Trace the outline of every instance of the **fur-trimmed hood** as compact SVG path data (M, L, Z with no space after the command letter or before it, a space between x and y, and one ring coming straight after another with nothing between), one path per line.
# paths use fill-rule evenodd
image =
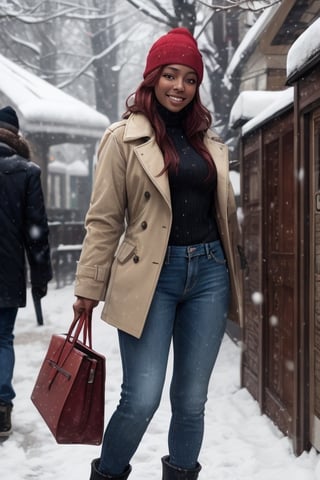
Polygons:
M22 157L28 160L30 159L30 149L28 144L26 140L22 137L4 128L0 128L0 155L3 156L11 156L17 154ZM5 146L9 147L6 150ZM5 153L1 153L2 151Z

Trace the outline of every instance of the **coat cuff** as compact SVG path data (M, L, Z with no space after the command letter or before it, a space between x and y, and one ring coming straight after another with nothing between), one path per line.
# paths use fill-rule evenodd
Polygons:
M108 269L104 267L96 265L92 266L78 264L75 281L75 295L97 300L104 300L105 296L107 280L108 280Z

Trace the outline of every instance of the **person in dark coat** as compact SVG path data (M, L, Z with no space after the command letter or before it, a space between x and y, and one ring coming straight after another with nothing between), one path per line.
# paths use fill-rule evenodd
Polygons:
M15 393L12 383L15 358L14 351L14 327L18 308L26 306L26 257L28 260L32 292L35 297L41 298L47 294L47 285L52 276L49 241L48 240L49 232L43 194L40 180L41 168L30 160L30 150L27 142L19 133L19 120L14 109L8 106L0 110L0 265L0 437L8 437L11 432L11 414Z

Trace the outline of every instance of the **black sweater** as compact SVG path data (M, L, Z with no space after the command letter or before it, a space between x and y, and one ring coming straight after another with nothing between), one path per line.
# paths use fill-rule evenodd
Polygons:
M210 242L218 239L219 235L214 214L214 197L216 186L216 177L206 181L208 174L208 165L204 158L197 153L189 143L183 130L182 125L182 119L186 112L173 113L159 106L159 112L166 125L167 133L172 140L179 156L179 167L177 172L170 169L168 173L171 196L171 200L173 215L173 221L169 241L169 245L192 245Z

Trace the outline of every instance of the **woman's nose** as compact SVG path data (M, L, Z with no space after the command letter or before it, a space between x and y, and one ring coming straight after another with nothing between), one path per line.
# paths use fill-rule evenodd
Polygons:
M175 90L179 90L180 91L184 89L184 87L183 80L178 78L177 78L175 82L174 88Z

